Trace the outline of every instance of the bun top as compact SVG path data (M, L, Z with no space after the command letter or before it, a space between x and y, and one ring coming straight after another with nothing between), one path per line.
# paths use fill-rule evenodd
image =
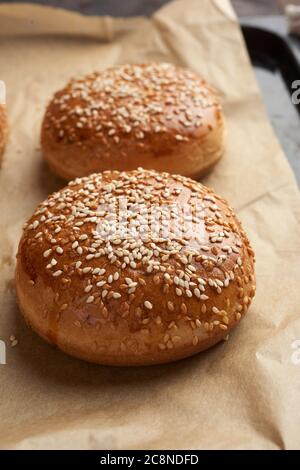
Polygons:
M253 270L254 254L240 223L227 203L210 189L188 178L139 169L131 172L106 172L75 180L40 204L25 227L19 250L19 256L32 284L37 282L56 294L57 309L74 316L77 322L88 321L92 324L108 321L112 323L126 322L129 330L147 329L151 323L175 324L183 318L187 321L201 320L206 328L220 328L226 331L231 315L246 311L254 292L254 277Z
M155 156L169 152L179 144L209 133L221 117L221 107L212 88L203 80L193 73L166 63L154 64L122 65L91 74L81 79L71 80L66 87L56 93L49 104L44 119L43 130L56 142L78 145L92 146L95 141L101 148L101 158L120 154L124 157L135 154L146 148L155 149Z

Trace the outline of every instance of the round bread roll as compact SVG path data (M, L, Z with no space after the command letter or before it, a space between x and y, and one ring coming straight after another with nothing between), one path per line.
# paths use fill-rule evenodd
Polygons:
M19 306L28 324L42 337L68 354L96 363L121 366L155 364L173 361L195 354L224 339L245 314L255 293L254 254L247 237L233 211L224 200L207 187L185 177L139 169L131 172L106 172L75 180L40 204L24 228L17 255L16 286Z
M223 152L223 140L224 130L222 109L214 91L206 82L191 72L171 65L163 64L124 65L92 74L80 79L70 81L66 87L56 93L47 108L42 125L41 138L42 152L51 169L59 176L67 180L106 170L129 171L141 166L145 168L176 173L195 178L203 176L217 163Z
M8 132L7 114L6 109L4 105L0 105L0 163L1 163L6 144Z

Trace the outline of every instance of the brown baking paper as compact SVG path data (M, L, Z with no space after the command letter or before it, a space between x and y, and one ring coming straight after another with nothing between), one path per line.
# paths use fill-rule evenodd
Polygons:
M163 448L194 449L267 449L300 448L300 341L300 266L300 199L295 180L268 121L235 16L227 0L186 0L173 2L157 12L151 19L137 18L122 19L83 17L75 13L29 5L0 5L0 77L6 84L11 131L9 143L0 175L0 233L1 291L0 339L6 343L6 365L0 365L0 444L2 448L27 449L141 449ZM227 120L226 155L205 182L230 201L242 220L257 254L257 295L248 315L227 341L202 354L170 365L119 369L88 364L67 356L47 344L27 328L17 308L14 286L15 255L22 225L40 201L64 184L51 174L42 160L39 145L40 124L45 105L55 90L63 86L69 78L114 64L141 61L169 61L189 68L202 75L219 90ZM12 334L19 340L18 345L12 348L9 339Z

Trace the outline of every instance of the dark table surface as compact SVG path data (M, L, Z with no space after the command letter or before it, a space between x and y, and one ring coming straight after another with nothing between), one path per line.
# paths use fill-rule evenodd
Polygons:
M271 122L297 178L298 183L300 186L300 160L299 156L300 146L300 118L291 102L289 94L279 73L272 73L261 67L256 67L255 72ZM84 14L91 14L121 16L150 15L169 0L103 0L99 1L93 0L31 0L31 3L37 3L51 5L79 11ZM289 42L300 59L300 44L288 37L286 23L278 4L284 4L284 0L232 0L235 11L244 23L270 29L284 36ZM29 0L17 0L21 3L25 3ZM15 3L10 0L5 0L6 3Z

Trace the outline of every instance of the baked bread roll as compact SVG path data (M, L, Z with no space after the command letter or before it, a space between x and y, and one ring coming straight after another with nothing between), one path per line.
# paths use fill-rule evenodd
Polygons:
M214 91L206 82L193 73L170 64L125 65L94 73L81 79L71 81L60 91L56 93L47 108L42 125L41 144L44 157L53 171L59 176L67 180L106 170L133 170L140 166L145 168L176 173L195 178L203 176L215 165L222 155L224 130L222 109Z
M124 366L155 364L178 360L208 348L226 337L247 311L255 292L254 254L247 237L233 211L224 200L207 187L185 177L139 169L131 172L107 172L77 179L39 205L25 227L17 255L16 288L20 308L27 322L40 336L69 354L95 363Z
M0 105L0 165L1 163L6 144L8 132L7 114L5 105Z

